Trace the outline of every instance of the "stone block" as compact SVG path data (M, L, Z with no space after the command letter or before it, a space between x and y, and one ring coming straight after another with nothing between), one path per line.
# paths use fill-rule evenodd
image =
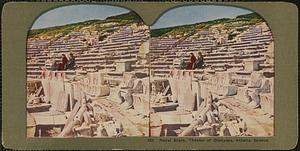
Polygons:
M237 93L238 87L233 85L229 85L227 86L223 86L224 90L223 88L223 95L226 96L230 96L238 94Z
M58 99L53 101L52 106L53 104L52 108L53 106L57 111L64 112L68 111L69 101L69 94L64 92L65 91L61 91L59 94L59 95Z
M178 80L178 88L180 88L180 91L178 91L178 101L179 107L189 111L193 111L195 107L196 99L196 94L192 93L192 85L191 80L185 79L183 80Z
M237 90L237 96L236 94L235 98L240 101L245 103L249 103L250 100L249 99L247 96L247 92L245 92L249 89L246 87L238 87Z
M66 92L69 96L70 106L70 110L72 110L72 108L75 104L75 100L74 95L75 94L74 89L74 84L70 82L65 82L65 94Z
M96 97L107 96L110 94L110 88L107 86L97 86L94 94Z
M151 105L151 109L152 109L156 112L164 112L171 111L175 111L178 106L178 105L177 103L170 102L166 103L157 105Z
M144 115L147 115L148 117L149 113L149 104L148 97L142 94L132 94L133 98L133 105L135 110L140 113Z
M271 80L267 79L264 79L262 83L263 83L262 86L262 87L257 90L259 93L271 93L272 88L270 88L274 86L272 85L271 84Z
M118 103L122 103L123 101L120 96L119 93L119 88L117 87L111 87L110 89L110 93L108 97L108 99L114 102Z
M249 88L257 88L261 87L262 83L263 75L260 73L255 73L253 72L250 77L250 79L247 85Z
M131 62L125 61L117 61L116 64L116 71L121 72L126 72L131 71Z
M178 114L174 113L172 114L161 114L161 118L162 124L188 124L192 123L193 119L192 114Z
M244 61L245 63L245 70L248 71L256 71L260 70L259 64L263 63L263 60L246 60Z
M74 128L74 130L76 134L76 136L81 137L92 137L93 136L93 132L91 128L92 127L86 126L80 126L82 127L78 127Z
M274 115L274 100L273 95L269 94L260 94L261 102L260 102L262 110L263 110L268 113L272 115Z

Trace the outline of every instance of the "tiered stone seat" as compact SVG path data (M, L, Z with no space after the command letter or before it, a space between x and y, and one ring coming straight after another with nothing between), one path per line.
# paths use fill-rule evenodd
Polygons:
M197 54L200 50L204 57L204 61L207 67L218 67L225 66L228 68L234 68L237 70L241 70L243 66L243 62L248 59L264 59L267 52L271 42L273 41L271 31L265 23L256 25L245 26L245 31L241 33L231 40L225 40L225 43L219 44L214 40L215 33L208 31L199 31L192 35L179 39L162 37L151 38L151 44L150 48L151 52L151 60L153 65L151 67L155 70L160 68L165 69L169 68L166 66L162 66L168 64L171 68L171 60L179 57L178 53L185 53L184 58L189 63L189 53ZM266 63L261 65L262 68L268 69L274 66ZM173 55L166 55L166 51L175 54ZM165 58L162 60L159 58Z
M134 27L128 27L122 26L118 27L114 27L115 31L108 34L107 38L103 39L102 41L98 41L97 36L98 38L97 32L91 32L84 30L76 32L72 32L66 35L57 35L53 37L48 37L48 39L41 39L29 38L27 43L28 47L27 54L28 62L30 62L35 59L38 64L32 65L28 63L27 73L29 77L36 77L41 71L37 72L40 68L45 66L48 59L59 61L61 60L61 54L68 54L72 52L76 58L76 66L84 70L96 70L105 68L108 69L115 69L114 61L121 59L136 60L139 47L141 46L141 44L147 40L149 36L149 31L142 27L145 25Z

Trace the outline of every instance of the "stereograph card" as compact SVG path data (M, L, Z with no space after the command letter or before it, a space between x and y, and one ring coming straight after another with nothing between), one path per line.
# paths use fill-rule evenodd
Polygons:
M298 84L297 80L298 62L298 9L295 4L288 2L210 2L181 1L163 2L100 1L27 2L4 2L2 14L2 69L3 73L2 122L2 146L11 149L60 149L74 149L78 150L93 149L244 149L294 149L298 142Z

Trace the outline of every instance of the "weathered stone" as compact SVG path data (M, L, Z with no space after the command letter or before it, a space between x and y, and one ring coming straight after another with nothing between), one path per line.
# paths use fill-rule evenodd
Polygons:
M174 113L173 114L171 113L166 114L168 113L164 114L160 114L162 124L189 124L193 121L192 114L182 113L176 113L178 114Z
M249 88L257 88L261 87L262 83L263 76L261 76L263 75L259 73L255 73L253 72L250 77L250 80L247 85Z
M192 81L192 92L195 96L195 104L194 104L196 108L193 109L198 109L200 105L202 100L201 97L201 92L200 83L197 81Z
M143 94L132 94L133 98L133 105L135 110L144 115L147 115L148 117L149 113L149 101L147 96Z
M79 126L81 127L76 127L74 128L75 134L77 137L92 137L93 136L93 132L91 128L92 127L86 126Z
M238 87L237 95L235 97L236 99L242 101L240 102L248 103L252 101L251 97L249 96L251 95L247 87Z
M259 68L259 64L263 63L264 60L247 60L243 61L245 62L245 70L248 71L257 71L261 68Z
M237 93L238 87L233 85L229 85L227 86L223 86L223 87L225 91L225 93L223 90L223 95L226 96L230 96L238 94Z
M114 102L118 103L122 103L124 101L120 96L119 91L120 91L118 87L113 87L115 88L110 88L110 93L108 97L108 99Z
M36 123L34 117L35 116L33 116L29 113L27 111L27 117L26 115L27 119L27 120L26 124L27 122L26 128L27 132L26 133L27 137L34 137L34 136L36 129Z
M171 88L172 97L172 101L174 102L178 101L178 85L177 80L173 78L169 78L168 80Z
M198 136L215 136L217 135L216 128L217 128L216 125L210 125L206 122L207 123L203 123L205 124L196 128L196 132Z
M230 132L227 126L225 125L223 125L220 129L220 136L231 136Z
M107 86L98 86L95 92L95 95L96 97L107 96L110 94L110 88Z
M253 108L257 108L261 107L261 103L260 105L261 101L260 96L258 93L259 92L253 92L251 95L251 100L252 100L249 104L249 106Z
M121 72L126 72L131 71L131 62L125 61L119 60L121 61L116 61L116 71Z
M266 79L268 80L264 79L266 80L263 80L262 84L263 83L262 87L255 90L256 91L259 93L270 93L271 91L271 84L270 80Z
M261 100L261 102L260 102L262 110L263 110L268 113L272 115L274 115L274 101L273 101L274 99L272 94L260 94Z
M61 91L58 96L58 99L57 100L53 100L52 103L52 107L56 108L54 109L61 112L66 112L68 108L69 98L68 94L63 91Z
M107 137L108 135L107 131L104 127L103 125L102 125L98 127L97 130L97 137Z

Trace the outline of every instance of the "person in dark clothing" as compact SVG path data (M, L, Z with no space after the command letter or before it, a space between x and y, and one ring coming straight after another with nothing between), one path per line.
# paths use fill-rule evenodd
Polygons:
M194 65L196 61L196 58L193 53L190 53L190 62L187 67L187 70L189 70L193 69Z
M73 54L71 53L70 52L69 61L68 59L67 69L74 70L75 68L75 58Z
M201 69L202 68L204 64L204 60L203 56L201 52L198 53L197 62L196 60L194 68L197 69Z
M58 65L56 60L54 60L50 68L51 71L55 71L58 70L59 66L59 63Z
M181 54L179 60L180 64L179 62L179 67L181 70L185 69L187 65L185 61L184 62L184 58L183 54Z
M62 54L62 61L59 65L59 70L65 70L68 62L67 56L66 58L65 54Z

